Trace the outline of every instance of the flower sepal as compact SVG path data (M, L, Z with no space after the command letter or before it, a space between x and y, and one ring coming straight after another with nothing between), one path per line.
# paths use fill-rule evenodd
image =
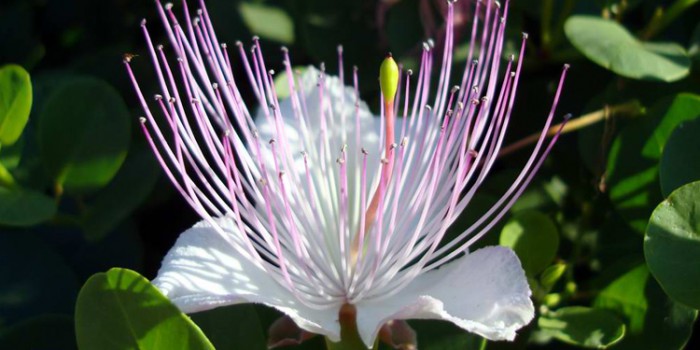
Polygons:
M268 336L267 347L269 349L275 349L281 347L295 345L299 345L308 340L316 336L316 334L301 329L290 317L285 315L274 321L268 330L269 338Z
M379 332L379 339L384 343L388 345L393 349L402 350L413 350L417 349L417 336L415 331L405 320L392 320L383 325Z

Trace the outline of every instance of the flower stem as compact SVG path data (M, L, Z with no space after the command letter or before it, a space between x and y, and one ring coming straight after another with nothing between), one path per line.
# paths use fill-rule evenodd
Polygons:
M599 110L568 121L561 132L562 134L578 130L596 123L617 114L624 114L634 116L642 112L643 108L638 101L633 101L605 108ZM499 153L499 157L506 156L526 146L535 143L541 134L539 132L531 135L502 148ZM547 136L551 136L555 135L561 126L561 123L550 127L547 131Z
M356 320L356 311L355 307L349 304L344 304L339 311L339 322L341 326L341 338L340 342L333 342L326 338L325 339L327 350L366 350L368 349L360 337L358 332ZM377 344L375 344L374 349L377 349Z
M551 39L551 26L553 7L553 0L543 0L541 8L541 42L542 48L547 51L550 47Z

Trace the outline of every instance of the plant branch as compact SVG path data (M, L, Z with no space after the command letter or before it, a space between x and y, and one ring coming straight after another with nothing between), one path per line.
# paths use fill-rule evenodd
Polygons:
M564 127L561 132L563 134L578 130L619 114L634 116L643 111L643 108L637 100L604 108L600 110L586 114L578 118L569 120ZM501 149L498 156L501 157L508 155L531 144L536 143L542 133L538 132L528 136ZM550 127L546 133L547 138L555 135L561 126L561 123Z

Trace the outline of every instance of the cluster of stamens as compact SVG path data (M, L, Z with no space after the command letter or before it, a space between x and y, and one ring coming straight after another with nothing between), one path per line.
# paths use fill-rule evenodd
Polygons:
M305 90L307 75L294 70L286 48L282 48L291 104L291 116L278 97L273 83L274 70L268 70L257 37L248 52L240 42L236 43L239 64L246 78L235 77L228 45L219 44L203 1L193 19L184 0L184 25L179 24L171 4L157 7L177 63L170 65L162 45L154 46L144 20L142 27L160 88L152 106L147 102L131 68L132 56L124 57L125 64L145 113L141 120L142 129L164 171L183 197L242 256L273 276L303 304L320 309L367 299L383 299L400 290L420 274L439 267L465 252L505 214L532 179L559 135L546 139L567 69L563 70L552 108L530 158L504 195L472 225L450 240L445 240L446 231L469 204L491 170L507 132L523 61L512 56L501 66L508 2L503 6L494 1L476 1L467 61L459 85L451 87L454 44L454 6L449 2L443 55L438 56L433 42L425 42L416 75L412 70L400 70L396 96L382 102L378 128L376 118L366 117L359 95L357 68L352 69L352 88L343 88L340 93L329 88L335 83L344 86L343 49L338 47L339 78L329 76L321 66L312 92ZM254 120L239 90L245 79L260 108L260 120ZM261 140L260 123L271 126L273 139ZM379 134L378 142L365 145L365 134ZM524 34L518 57L523 57L527 38ZM299 137L293 141L287 130L291 125ZM220 218L227 218L232 225L222 225ZM440 67L435 84L434 66Z

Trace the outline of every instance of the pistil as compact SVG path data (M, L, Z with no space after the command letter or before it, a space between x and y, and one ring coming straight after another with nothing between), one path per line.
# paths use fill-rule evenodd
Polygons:
M400 74L399 69L390 52L380 66L380 74L379 78L383 104L383 112L385 128L385 138L384 156L382 159L382 167L380 183L373 195L369 206L366 211L364 223L363 231L358 233L353 240L351 255L353 265L357 262L357 258L362 245L361 243L367 237L360 237L368 234L372 226L377 218L378 212L385 196L384 192L388 189L391 178L394 161L394 151L396 147L395 140L395 98L397 93ZM377 232L375 239L379 242L381 241L380 232Z

